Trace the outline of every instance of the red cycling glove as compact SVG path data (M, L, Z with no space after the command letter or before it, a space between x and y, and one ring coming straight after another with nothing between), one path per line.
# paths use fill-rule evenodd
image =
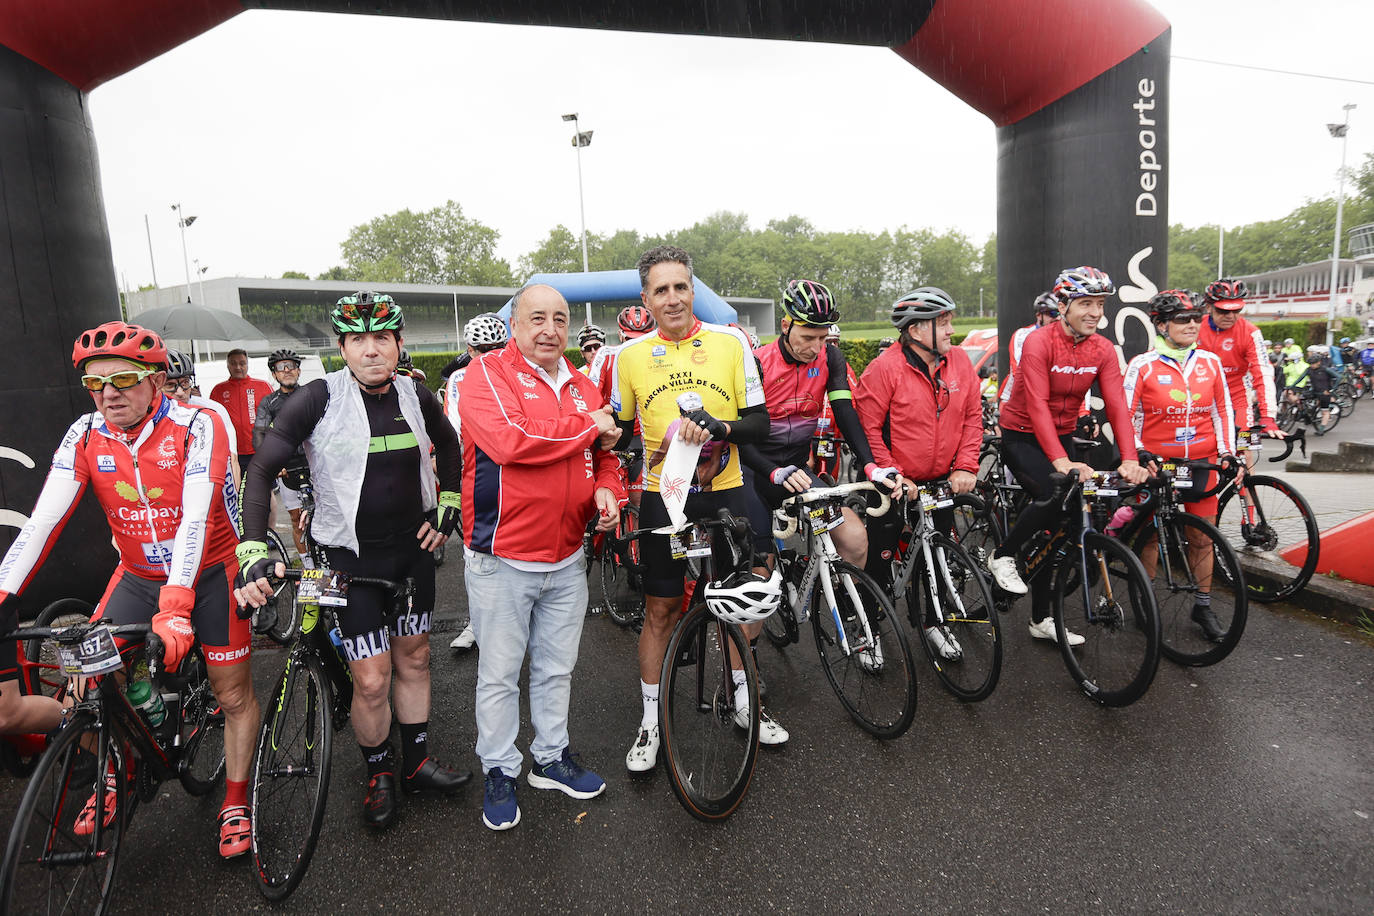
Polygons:
M191 622L191 614L195 601L195 594L193 590L184 586L167 585L161 588L159 594L159 610L152 620L152 629L164 642L164 663L168 671L176 671L194 644L194 632Z

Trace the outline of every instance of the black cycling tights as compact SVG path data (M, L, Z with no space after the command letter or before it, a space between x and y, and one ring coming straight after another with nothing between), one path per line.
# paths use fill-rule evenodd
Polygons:
M1002 458L1005 465L1032 500L1021 513L994 556L1015 556L1037 531L1055 529L1062 522L1057 505L1037 505L1051 494L1050 478L1055 470L1033 434L1002 429ZM1048 576L1040 575L1030 584L1032 601L1031 619L1036 622L1050 615L1051 583ZM1058 437L1070 461L1078 459L1072 433Z

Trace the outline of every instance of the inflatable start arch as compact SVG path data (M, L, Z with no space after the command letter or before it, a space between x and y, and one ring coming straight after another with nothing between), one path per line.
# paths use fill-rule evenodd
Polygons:
M0 549L8 546L41 489L49 456L71 420L92 405L68 364L73 340L79 331L118 316L118 296L86 94L97 86L248 9L286 9L887 46L991 119L998 127L998 285L1001 339L1029 319L1031 302L1061 268L1086 263L1104 268L1117 280L1122 304L1145 302L1166 277L1168 164L1169 25L1143 0L808 0L782 4L705 0L587 6L547 0L373 0L365 5L342 0L10 0L0 24L0 293L14 330L0 389ZM112 566L107 534L89 505L71 523L80 534L66 538L31 590L35 601L76 591L97 597ZM1130 354L1145 347L1146 332L1120 311L1109 317L1108 331Z

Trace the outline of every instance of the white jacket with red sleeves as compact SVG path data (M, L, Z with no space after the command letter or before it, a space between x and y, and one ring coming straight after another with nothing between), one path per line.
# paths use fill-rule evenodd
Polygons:
M510 559L539 562L560 562L578 550L586 525L595 513L594 491L607 486L620 499L625 498L616 457L597 448L597 424L588 414L604 404L598 390L563 357L572 378L557 392L526 360L513 340L507 346L472 361L462 382L459 409L463 432L464 468L462 489L464 541L469 549Z

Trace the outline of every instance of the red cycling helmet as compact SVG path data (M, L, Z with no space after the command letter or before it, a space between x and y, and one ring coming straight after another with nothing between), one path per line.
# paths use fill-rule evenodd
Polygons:
M167 363L167 349L159 335L142 327L120 321L111 321L82 333L75 341L72 358L74 367L80 370L87 361L99 358L120 358L160 368Z
M1204 297L1206 302L1220 309L1231 311L1238 311L1244 307L1244 300L1248 294L1247 284L1242 280L1220 279L1208 284L1205 290Z
M649 310L641 305L630 305L621 310L617 318L617 324L620 331L624 336L635 337L648 333L656 328L656 322Z

